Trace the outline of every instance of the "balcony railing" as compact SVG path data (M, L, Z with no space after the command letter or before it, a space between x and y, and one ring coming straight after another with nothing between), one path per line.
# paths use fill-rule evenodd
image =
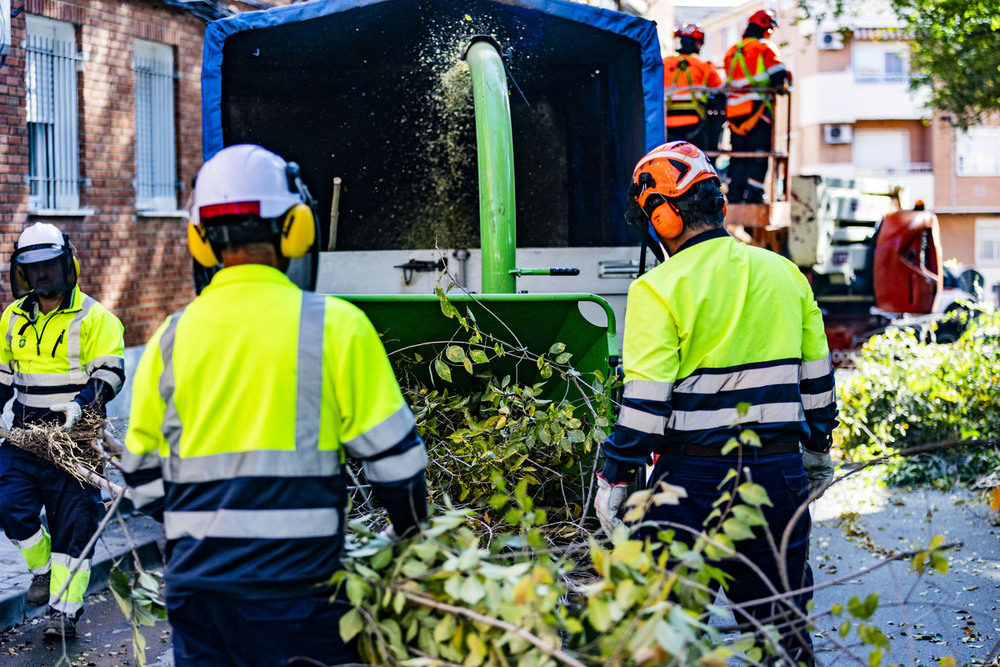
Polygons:
M859 176L878 177L882 177L894 175L927 174L933 173L932 163L910 163L904 165L880 167L857 167L856 172Z
M907 73L878 73L859 71L853 71L854 84L867 85L873 84L877 85L894 84L909 84L914 77Z

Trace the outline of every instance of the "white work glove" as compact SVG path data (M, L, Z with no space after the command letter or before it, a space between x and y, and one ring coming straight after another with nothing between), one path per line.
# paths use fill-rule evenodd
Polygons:
M628 496L627 483L620 483L613 485L598 473L597 478L598 487L595 498L594 505L597 515L603 530L610 540L616 527L622 524L621 519L617 516L621 507Z
M815 452L802 446L801 451L806 475L809 481L809 487L808 489L810 496L817 490L827 485L834 478L834 465L830 454Z
M64 430L69 430L79 421L82 415L82 409L78 403L74 401L51 405L50 410L54 412L61 412L65 414L65 418L61 428Z

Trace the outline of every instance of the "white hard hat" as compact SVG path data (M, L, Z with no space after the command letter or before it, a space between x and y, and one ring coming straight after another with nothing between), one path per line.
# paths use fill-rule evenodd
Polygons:
M198 225L214 217L238 215L252 215L263 219L277 218L305 200L303 193L296 187L298 175L297 167L270 151L259 146L250 144L240 144L224 148L203 165L196 178L190 216L191 224Z
M27 228L21 233L15 246L21 264L30 264L54 259L62 255L69 249L68 242L62 232L53 224L42 222L37 222Z
M25 229L20 236L11 257L9 275L11 290L16 298L20 298L32 292L38 292L44 295L73 289L79 276L79 265L75 257L75 252L67 237L55 226L49 223L38 222Z

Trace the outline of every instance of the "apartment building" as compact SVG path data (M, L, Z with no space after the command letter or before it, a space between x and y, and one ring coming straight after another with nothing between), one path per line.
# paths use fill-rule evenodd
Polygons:
M1000 281L1000 122L984 118L982 124L964 131L952 124L950 118L927 107L927 91L911 90L912 73L909 63L909 44L902 23L878 0L866 3L862 13L832 21L801 20L795 0L757 1L715 11L676 9L680 22L688 15L701 23L707 35L702 55L721 65L726 49L740 38L748 17L758 9L771 9L777 13L780 27L772 36L794 76L789 136L789 173L846 178L880 178L903 187L902 204L910 207L919 199L937 214L941 225L944 257L982 272L988 289Z

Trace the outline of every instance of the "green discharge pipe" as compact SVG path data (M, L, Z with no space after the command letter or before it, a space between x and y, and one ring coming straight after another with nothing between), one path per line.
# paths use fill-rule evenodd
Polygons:
M516 293L516 276L512 273L516 260L516 236L512 134L507 83L499 45L491 36L475 36L467 47L464 57L470 68L473 89L477 139L482 269L481 291L485 294Z

